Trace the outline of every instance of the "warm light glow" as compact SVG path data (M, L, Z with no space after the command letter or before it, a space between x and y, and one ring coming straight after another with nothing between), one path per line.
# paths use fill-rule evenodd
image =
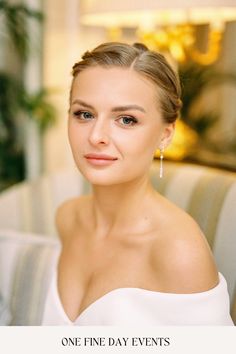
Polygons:
M188 25L184 25L180 26L173 26L155 30L155 31L140 29L137 31L137 35L140 41L146 44L149 48L154 50L156 49L162 52L170 52L173 58L179 62L184 62L190 59L200 64L205 65L209 65L215 62L219 56L220 50L220 46L223 34L223 30L220 30L216 28L209 27L208 40L208 48L206 52L201 52L196 48L195 43L195 27Z
M120 11L100 13L94 13L84 14L81 18L81 23L85 25L96 26L100 26L109 28L115 26L133 28L142 26L143 22L150 22L161 26L183 24L183 23L200 24L214 23L232 21L236 19L236 8L215 8L207 7L205 8L197 8L186 10L177 9L153 11L125 11L127 12Z
M127 28L131 28L136 29L138 40L143 42L152 48L164 52L168 52L179 62L183 62L189 59L189 58L201 64L208 65L216 61L219 55L224 28L226 22L236 20L236 4L229 0L196 0L191 2L184 0L175 1L167 0L163 3L149 0L125 1L100 1L90 0L84 2L84 12L82 12L81 23L85 25L105 27L108 31L110 40L122 40L122 29ZM209 25L208 41L207 52L201 52L196 48L195 41L195 25L205 25Z
M178 120L176 124L176 128L173 140L170 146L165 150L164 155L165 158L173 160L181 160L192 153L198 141L198 137L197 133L185 124L180 120ZM157 150L155 154L155 157L159 158L160 154L159 150Z

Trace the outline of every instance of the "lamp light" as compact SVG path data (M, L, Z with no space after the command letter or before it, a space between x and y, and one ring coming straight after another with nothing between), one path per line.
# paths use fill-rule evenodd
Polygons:
M218 58L220 50L220 46L226 22L236 20L236 0L191 0L167 0L162 2L155 0L114 0L83 0L81 7L81 23L85 25L94 26L101 26L107 28L111 40L119 40L122 35L122 29L129 28L135 29L139 40L145 43L151 48L170 53L178 62L182 62L190 58L198 63L207 65L212 63ZM208 46L207 51L203 52L196 47L196 25L206 25L209 27L208 36Z

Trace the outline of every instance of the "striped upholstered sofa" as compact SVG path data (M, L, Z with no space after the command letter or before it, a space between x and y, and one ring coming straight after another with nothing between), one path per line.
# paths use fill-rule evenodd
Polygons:
M89 192L89 186L77 171L64 171L52 175L44 176L35 181L22 183L11 188L0 195L0 324L11 325L40 325L46 294L57 257L60 251L60 245L54 225L54 216L57 206L66 199ZM228 283L231 305L231 314L236 324L236 174L200 166L169 162L165 164L164 179L159 178L158 163L154 162L150 173L152 182L157 190L192 215L202 228L213 251L219 270L225 277Z

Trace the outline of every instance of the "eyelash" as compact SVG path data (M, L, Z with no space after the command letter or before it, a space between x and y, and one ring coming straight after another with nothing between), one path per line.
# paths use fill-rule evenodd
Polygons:
M128 119L131 123L132 124L123 124L121 125L128 126L132 126L138 123L138 120L135 118L131 116L120 116L118 120L126 118L124 119Z
M88 119L83 117L82 115L86 113L87 113L91 116L90 118L94 116L89 112L87 111L78 110L80 111L75 111L73 114L75 117L81 120L88 120Z
M75 111L73 114L76 118L81 120L84 121L89 120L93 118L93 116L89 111L85 111L79 110L80 111ZM128 119L131 124L123 124L123 123L120 125L127 126L133 126L137 124L138 122L138 121L135 117L131 116L122 116L117 119L117 121L118 121L122 119ZM84 119L83 114L86 114L87 112L90 116L90 118L85 118Z

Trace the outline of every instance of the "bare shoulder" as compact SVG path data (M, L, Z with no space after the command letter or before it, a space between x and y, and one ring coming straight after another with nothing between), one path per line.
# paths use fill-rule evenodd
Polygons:
M81 196L79 197L67 200L60 205L57 209L55 217L55 221L57 230L62 242L66 241L68 239L69 235L73 234L74 231L77 225L79 224L81 216L81 210L82 210L86 209L86 205L88 201L88 200L87 196Z
M205 237L196 222L184 211L168 202L165 206L169 221L164 223L162 235L159 239L157 236L153 250L153 262L155 271L158 275L163 291L177 293L192 293L205 291L215 287L218 283L218 273L211 250Z

